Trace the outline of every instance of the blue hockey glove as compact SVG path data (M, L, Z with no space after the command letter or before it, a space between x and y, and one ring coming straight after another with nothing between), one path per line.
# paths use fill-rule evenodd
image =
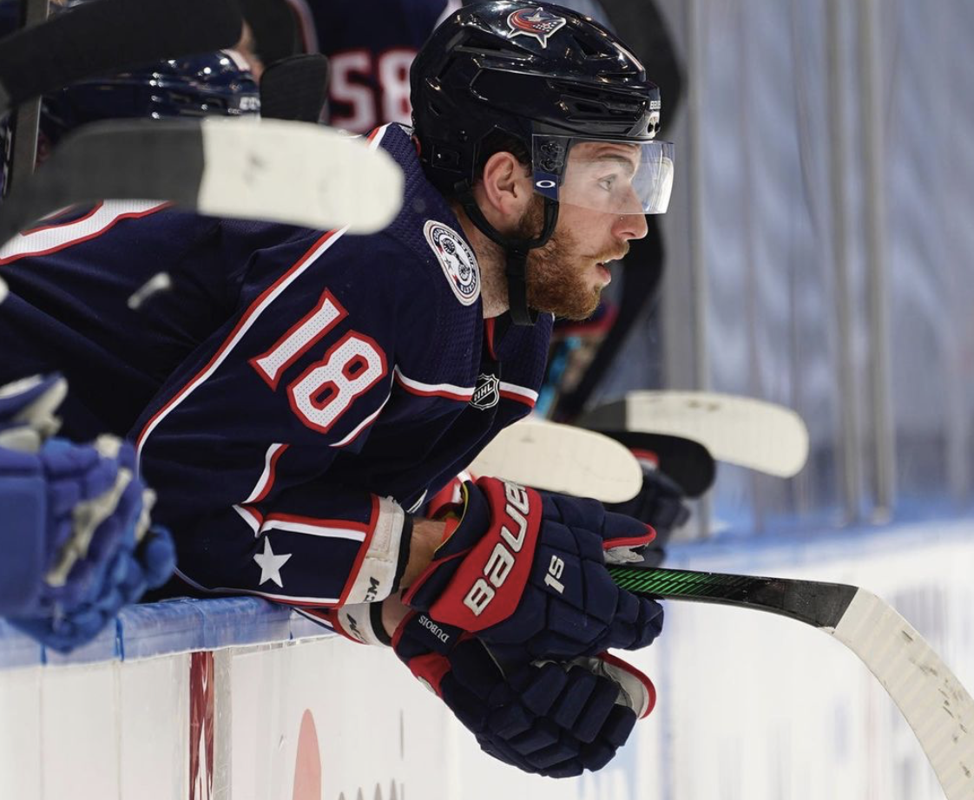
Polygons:
M90 639L125 605L166 580L174 568L174 547L167 531L149 528L149 510L154 496L135 475L135 454L132 446L113 437L102 437L92 447L49 438L59 426L54 412L66 393L66 384L60 376L32 377L0 388L0 530L5 556L0 562L0 614L13 617L12 623L52 648L67 651Z
M674 529L679 528L687 522L691 514L690 510L684 503L684 493L677 483L657 469L654 463L640 458L643 474L643 482L639 493L632 499L623 503L605 505L607 510L633 517L653 527L657 534L656 538L643 552L643 564L653 567L661 566L665 558L665 548Z
M175 567L175 550L169 534L160 528L148 529L152 495L135 475L135 454L132 446L112 437L101 437L94 446L78 445L56 438L46 441L36 455L0 448L0 518L5 519L4 539L12 553L0 596L0 606L13 624L47 645L61 651L70 650L95 636L125 605L135 601L149 588L163 584ZM13 484L20 488L13 493L6 490Z
M636 649L650 644L661 631L663 616L661 605L617 587L604 565L641 559L638 552L652 541L656 533L642 522L607 511L597 501L543 493L491 478L464 484L465 503L461 520L447 522L447 535L427 569L406 592L403 602L434 620L476 634L504 664L523 664L539 659L598 655L610 648Z
M557 778L577 776L585 770L596 771L607 764L630 734L637 719L648 715L655 703L655 690L649 678L627 663L607 654L564 661L539 661L503 671L482 641L462 632L437 625L426 614L413 612L398 627L392 642L398 656L422 682L435 692L465 727L472 731L484 752L524 771Z

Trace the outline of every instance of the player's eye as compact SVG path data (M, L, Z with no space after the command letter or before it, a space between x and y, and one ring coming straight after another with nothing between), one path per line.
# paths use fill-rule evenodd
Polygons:
M598 181L598 185L607 192L611 192L615 188L618 178L614 173L613 175L605 176Z

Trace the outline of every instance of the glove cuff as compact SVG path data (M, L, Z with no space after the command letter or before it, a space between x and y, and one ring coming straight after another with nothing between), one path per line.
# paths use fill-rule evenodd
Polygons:
M607 652L590 659L576 659L575 663L589 662L591 670L596 674L609 678L620 686L620 695L616 702L633 710L639 719L647 717L655 707L657 696L656 689L650 678L643 672L624 660Z
M371 603L352 604L333 609L322 615L333 627L337 632L355 642L364 645L391 646L392 642L385 630L382 621L382 601Z

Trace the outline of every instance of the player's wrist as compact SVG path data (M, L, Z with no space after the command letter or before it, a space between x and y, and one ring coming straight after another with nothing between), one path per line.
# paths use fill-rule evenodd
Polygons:
M399 583L399 588L408 588L416 579L431 563L434 553L441 543L444 535L445 523L441 521L413 517L409 546L408 560Z
M381 604L381 622L382 628L391 641L393 635L405 617L410 613L411 609L401 601L401 593L396 593L383 600Z

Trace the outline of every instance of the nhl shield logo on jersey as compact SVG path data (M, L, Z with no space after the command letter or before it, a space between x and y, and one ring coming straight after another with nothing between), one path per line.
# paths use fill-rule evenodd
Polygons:
M520 35L535 37L541 44L543 48L547 48L547 40L566 24L566 19L547 11L540 7L526 8L512 12L507 19L507 23L510 29L509 38L513 38Z
M470 404L476 408L482 410L486 410L498 404L500 398L499 387L499 380L495 375L485 374L480 374L478 379Z
M431 220L424 225L424 234L442 268L453 291L460 303L467 306L471 305L478 299L480 292L480 284L479 267L473 252L460 235L449 227L437 221Z

